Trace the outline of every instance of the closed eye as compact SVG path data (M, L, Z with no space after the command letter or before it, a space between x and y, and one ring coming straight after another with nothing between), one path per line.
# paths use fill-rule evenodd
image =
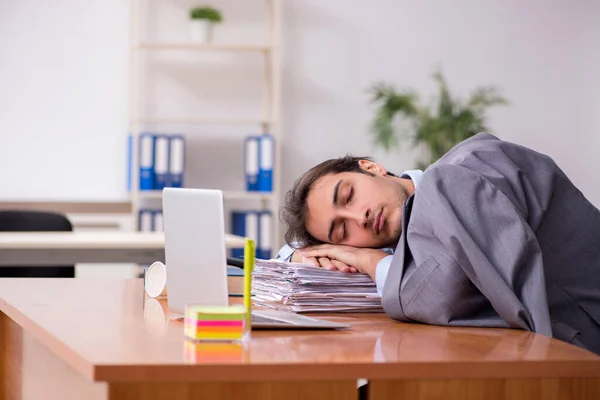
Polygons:
M346 204L349 204L353 198L354 196L354 189L355 188L351 187L349 194L346 201Z
M335 232L333 235L333 238L332 243L334 243L338 244L344 241L346 238L347 233L346 228L346 220L340 220L340 221L336 223Z

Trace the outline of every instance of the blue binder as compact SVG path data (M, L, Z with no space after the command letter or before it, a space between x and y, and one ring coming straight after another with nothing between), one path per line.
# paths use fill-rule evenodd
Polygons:
M259 232L259 214L255 211L231 211L231 230L232 234L253 239L258 244ZM237 258L244 259L244 248L231 248L231 256Z
M163 215L162 210L154 210L152 213L153 218L152 225L152 231L161 232L165 231L164 230Z
M151 232L154 230L154 226L153 222L154 218L154 214L153 210L147 209L139 209L138 227L138 231L143 232Z
M259 158L259 138L255 136L250 136L245 139L244 150L245 179L247 191L258 191Z
M139 190L154 190L154 147L155 135L148 132L143 132L139 134L138 143L139 147L138 152L139 176Z
M259 166L258 189L259 191L268 192L272 192L273 188L273 177L274 139L272 135L261 135L259 142Z
M185 136L177 134L169 136L169 173L168 186L175 187L183 187L185 163Z
M129 193L132 189L132 184L133 160L132 156L133 152L133 135L129 132L127 143L127 151L126 155L127 159L127 163L126 186L127 190Z
M272 252L272 215L270 211L261 211L259 214L259 237L257 247L257 258L264 259L270 259Z
M154 190L161 190L168 185L169 167L169 135L156 135L154 149L155 153L154 170L155 177Z

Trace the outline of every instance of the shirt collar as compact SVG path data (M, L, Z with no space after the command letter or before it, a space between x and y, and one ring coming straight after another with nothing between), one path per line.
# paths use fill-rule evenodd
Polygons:
M400 176L403 178L408 178L412 180L414 185L415 189L416 190L423 174L423 170L407 170L409 171L404 171Z

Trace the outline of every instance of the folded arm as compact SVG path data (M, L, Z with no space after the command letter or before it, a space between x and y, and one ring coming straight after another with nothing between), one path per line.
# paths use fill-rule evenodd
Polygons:
M360 272L369 274L376 284L378 293L381 296L388 272L392 257L389 249L378 249L356 248L350 246L334 245L326 244L324 245L307 247L297 250L288 245L283 246L277 255L277 259L290 262L298 262L322 267L327 269L350 273Z
M357 269L338 260L324 256L306 256L302 254L302 250L310 250L311 247L302 248L302 249L297 248L297 244L292 245L295 247L293 247L287 244L281 248L276 257L276 259L288 262L293 262L306 264L320 267L331 270L338 270L347 273L356 273Z

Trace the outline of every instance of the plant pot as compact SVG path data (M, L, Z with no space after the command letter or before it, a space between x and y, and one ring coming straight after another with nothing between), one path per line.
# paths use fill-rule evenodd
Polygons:
M190 20L190 32L192 39L196 42L205 43L209 43L212 41L212 37L213 23L207 20L201 19Z

